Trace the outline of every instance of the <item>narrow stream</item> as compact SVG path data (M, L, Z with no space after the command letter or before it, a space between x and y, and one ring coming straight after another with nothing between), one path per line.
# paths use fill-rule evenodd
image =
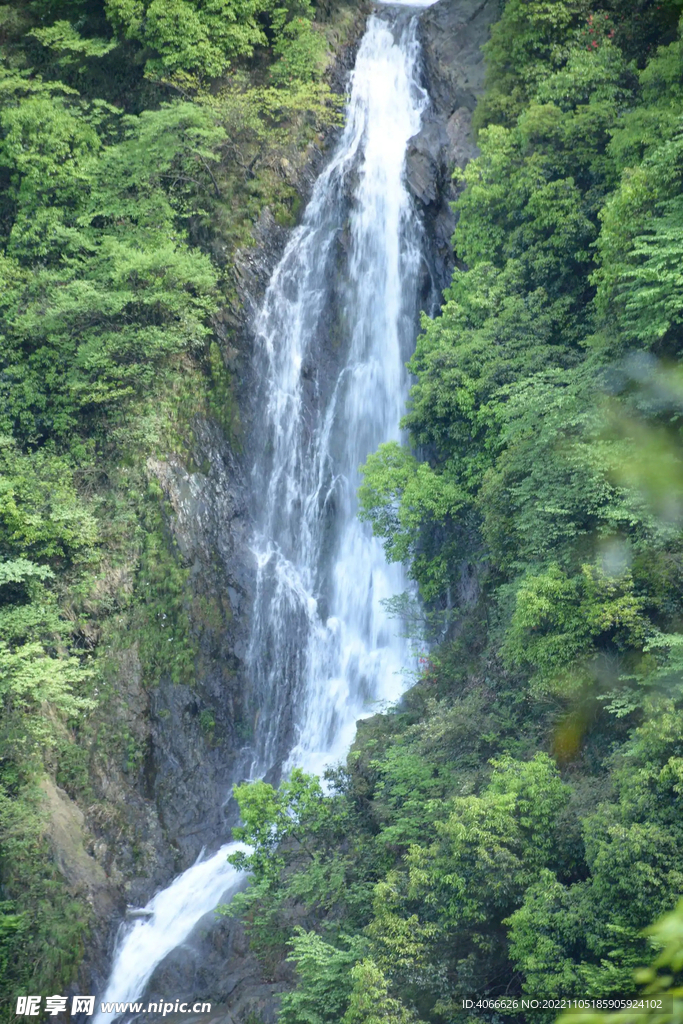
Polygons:
M420 82L416 11L394 3L370 16L352 76L345 127L332 159L318 180L300 228L295 230L270 283L255 328L259 379L264 383L256 407L262 410L262 453L253 470L254 507L261 511L252 545L257 564L257 582L249 660L259 706L251 776L276 778L296 765L317 773L345 756L353 739L358 719L401 697L411 657L395 620L389 620L381 601L408 587L400 568L386 565L381 545L357 519L358 467L380 442L397 438L408 387L405 363L414 345L423 244L421 226L403 181L407 141L417 133L429 99ZM166 955L186 940L196 924L241 884L241 877L225 860L239 845L229 843L208 859L198 861L148 903L151 916L134 921L120 936L103 1002L128 1002L141 997L153 972ZM97 1022L117 1017L97 1013Z

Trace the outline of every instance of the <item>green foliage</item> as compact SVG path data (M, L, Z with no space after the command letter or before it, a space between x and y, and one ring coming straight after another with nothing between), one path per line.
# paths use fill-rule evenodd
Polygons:
M583 822L586 856L591 878L566 887L548 872L528 892L523 907L512 915L510 936L512 956L526 977L527 990L536 992L588 994L597 997L620 994L632 988L632 971L647 955L642 929L665 910L669 909L682 881L683 864L678 819L681 730L680 710L666 700L650 708L652 716L615 758L613 778L617 793L616 802L602 805Z
M532 0L531 4L520 0L509 0L503 8L502 17L493 27L490 40L485 49L488 75L486 95L478 111L478 121L483 124L496 120L500 122L513 122L534 90L548 73L561 68L566 61L572 33L588 15L590 5L580 0L561 0L555 3L550 0Z
M91 509L79 498L73 482L73 464L45 450L23 455L10 437L0 437L0 548L4 556L20 556L17 566L22 579L49 578L53 572L48 567L29 569L27 559L48 562L54 569L86 563L92 559L98 535L97 523Z
M365 943L357 938L351 942L349 949L339 949L326 943L314 932L307 932L300 928L291 941L292 951L288 959L296 964L296 970L299 981L296 990L283 996L278 1020L286 1024L336 1024L348 1015L342 1016L351 996L351 978L350 969L357 961Z
M117 46L116 42L107 39L94 37L84 38L68 20L59 20L47 27L34 29L27 34L29 38L36 38L45 48L55 51L59 54L58 64L63 67L76 63L80 63L89 58L100 58L111 52Z
M326 65L327 47L325 39L321 33L313 30L310 18L311 12L309 7L304 13L308 16L297 15L287 22L284 17L285 11L281 8L276 11L276 16L273 20L276 28L276 39L273 49L278 58L271 73L272 82L277 86L291 86L298 82L307 83L319 80Z
M173 217L186 206L194 163L206 174L210 148L224 137L207 112L182 102L121 121L122 141L95 156L97 136L86 120L56 105L54 117L45 115L46 99L30 99L6 111L3 162L12 179L15 218L7 243L3 321L5 337L3 418L6 430L16 429L28 440L54 438L63 444L76 428L87 428L105 413L149 390L158 379L162 363L178 353L199 349L209 332L205 321L215 306L216 276L207 257L189 249ZM170 197L163 187L168 179L177 183ZM40 268L28 269L39 258Z
M108 17L117 31L142 43L156 54L146 64L146 75L162 78L170 76L182 81L191 81L193 76L202 79L223 76L237 59L252 56L255 47L272 45L277 58L273 71L275 83L284 84L294 79L305 81L320 77L325 43L312 26L313 10L309 0L292 0L285 4L278 4L273 0L212 0L208 4L192 0L106 0L105 5Z
M285 839L297 839L303 821L318 824L318 813L326 810L319 780L296 769L277 791L267 783L244 784L234 787L234 795L238 802L244 824L234 831L235 838L253 847L253 852L233 854L232 861L236 866L254 873L256 878L277 874L284 864L283 855L279 848Z
M537 673L530 681L536 691L549 688L561 693L584 682L586 668L583 662L597 644L604 648L608 643L617 650L637 649L643 645L648 624L642 613L642 601L633 594L633 581L628 574L618 578L607 576L599 569L585 565L580 575L570 579L555 565L550 565L543 575L527 577L517 590L516 603L503 651L512 663L533 667Z
M679 901L674 911L663 916L647 930L651 945L660 950L651 965L634 971L634 977L642 987L639 995L644 1001L649 1000L653 1005L638 1012L638 1017L650 1024L674 1024L681 1019L680 998L683 993L680 976L683 965L683 901ZM581 1014L581 1019L593 1024L623 1024L634 1019L633 1012L626 1009L613 1012L590 1012ZM561 1015L559 1021L563 1024L577 1024L579 1015L571 1011Z
M131 38L137 38L160 55L148 63L148 71L152 73L172 73L181 70L188 72L196 71L215 77L225 70L231 58L251 54L255 45L265 41L262 31L256 20L260 5L254 0L221 0L204 6L183 0L164 3L156 0L146 3L135 0L109 0L106 6L108 16L116 28Z
M9 437L0 440L0 655L0 874L5 897L0 926L0 991L7 1005L17 991L30 985L53 987L70 982L82 954L89 917L86 907L70 897L52 861L45 836L43 814L35 781L41 770L43 758L50 758L63 741L64 722L82 723L95 704L91 695L93 668L74 641L74 624L61 614L55 591L56 581L72 578L93 560L98 534L96 519L75 490L69 461L43 450L24 455Z
M397 1000L389 995L386 978L371 959L364 959L351 969L350 975L353 985L348 1008L342 1020L342 1024L414 1024L418 1024L416 1016Z
M3 717L10 721L20 721L22 734L28 728L36 740L44 744L51 735L50 726L41 713L44 705L52 705L56 710L70 717L75 717L85 709L94 706L90 700L73 696L74 686L80 684L88 677L77 658L51 658L40 643L25 644L13 651L5 643L0 643L0 670L3 679L0 693L3 700ZM10 735L5 734L5 742L11 742Z
M89 908L68 893L52 859L44 833L45 826L39 791L32 780L21 777L3 761L0 771L0 840L2 847L0 866L4 890L11 899L3 901L0 911L0 990L7 1005L15 1003L17 994L32 986L43 991L49 989L59 991L71 982L84 952L90 921ZM21 785L21 799L17 799L17 784Z
M677 352L680 344L681 294L677 257L681 228L681 208L680 189L683 176L683 145L678 125L675 121L671 139L648 154L638 167L625 171L621 187L605 207L599 245L601 265L594 278L598 283L598 308L620 334L620 344L630 346L637 344L668 355Z
M353 813L344 800L326 798L317 778L295 769L278 790L262 782L234 787L244 825L234 830L235 838L249 844L249 851L235 854L230 859L234 865L251 872L250 884L244 893L238 894L225 911L230 914L245 913L253 946L267 967L272 967L294 933L291 923L285 924L281 917L282 910L291 902L308 910L311 921L333 906L343 907L351 927L363 909L369 889L366 878L346 877L354 858L338 847L348 833L350 817ZM340 941L339 929L332 923L329 939Z
M209 350L209 369L212 385L209 401L209 409L214 419L222 426L234 447L239 447L241 434L241 427L239 413L231 376L227 369L218 344L212 340Z
M438 527L456 522L458 514L466 506L461 489L458 484L434 473L428 464L418 462L410 453L394 441L381 446L377 454L370 456L362 470L364 479L359 491L360 519L372 522L375 535L384 538L387 557L391 561L405 561L412 555L420 567L424 566L425 554L419 551L420 527L427 521ZM447 565L447 552L437 552L431 549L429 563L421 578L426 594L443 589Z
M0 689L3 747L6 757L27 757L37 744L44 747L54 742L55 722L45 710L71 718L81 716L93 703L82 693L92 673L86 663L68 650L72 625L60 617L51 588L58 568L63 572L92 559L97 538L96 520L75 492L67 461L43 451L23 456L10 438L0 439L0 463L3 473L0 485L0 552L4 559L0 566Z
M168 531L163 514L162 495L159 487L154 480L148 486L146 500L140 511L143 530L142 546L137 584L137 600L133 609L131 625L139 643L139 650L146 684L155 685L164 677L170 677L174 683L192 684L196 651L196 639L192 633L188 614L187 589L189 570Z
M560 781L557 770L547 756L539 754L531 762L518 762L508 756L493 762L491 781L481 796L457 797L443 807L449 817L435 824L435 839L431 845L413 844L406 859L407 875L403 879L398 872L376 888L375 919L369 927L379 965L398 980L404 971L412 972L422 994L419 1002L426 1001L431 988L430 971L446 979L464 947L479 948L478 972L489 958L500 954L499 942L478 932L482 925L488 932L492 920L499 920L520 901L525 890L536 879L538 872L555 854L554 831L559 813L568 800L568 788ZM466 997L466 988L456 980L449 998Z

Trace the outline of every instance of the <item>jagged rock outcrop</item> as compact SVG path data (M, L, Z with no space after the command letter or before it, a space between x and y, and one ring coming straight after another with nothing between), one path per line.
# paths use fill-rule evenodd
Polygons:
M235 809L230 798L230 782L248 760L251 709L244 661L248 642L248 610L253 576L248 544L250 525L242 470L222 429L210 420L195 419L192 459L148 460L146 474L162 488L166 526L189 571L186 603L197 654L192 685L177 683L164 675L155 687L144 686L137 642L113 656L116 684L103 728L117 727L145 757L137 770L126 770L110 759L95 758L90 777L98 800L89 810L91 834L79 829L75 841L80 844L80 853L71 851L65 864L79 865L87 882L87 866L92 868L88 894L96 919L87 961L84 965L79 989L101 992L108 974L115 936L127 905L141 906L176 874L190 866L202 849L211 851L230 839ZM66 805L53 797L52 804L62 811Z
M456 110L464 108L472 112L483 89L485 68L482 47L488 39L491 25L500 14L500 0L440 0L428 8L420 19L420 33L427 84L435 113L448 120Z
M499 14L499 0L439 0L421 15L419 33L422 47L425 79L432 102L421 130L409 143L406 171L409 188L421 207L431 247L433 284L440 290L448 283L454 264L451 241L457 219L449 204L458 196L450 177L455 167L463 168L477 153L471 127L472 114L484 83L484 62L481 48L488 38L490 26Z
M116 908L112 901L106 873L98 859L86 849L84 831L85 818L83 812L64 790L46 776L41 780L40 788L44 797L47 827L47 837L52 850L55 862L66 881L71 895L75 897L83 897L98 913L111 913Z
M252 724L245 661L248 644L248 612L253 572L249 548L250 521L247 497L239 464L221 429L206 419L195 421L195 444L203 468L190 471L178 460L148 462L148 470L160 483L169 509L169 524L185 564L190 566L189 586L191 593L190 616L198 647L195 678L191 687L163 679L151 694L151 789L167 839L177 852L177 868L189 867L201 849L210 850L231 837L231 821L229 817L230 782L249 761L248 744Z

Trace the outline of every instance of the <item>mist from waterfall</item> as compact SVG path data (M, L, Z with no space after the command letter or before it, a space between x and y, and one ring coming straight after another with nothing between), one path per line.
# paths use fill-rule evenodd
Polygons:
M396 621L387 615L382 601L407 589L401 568L387 565L381 544L357 518L358 467L381 442L397 438L409 386L404 365L415 341L421 267L421 229L403 180L407 141L417 133L429 98L420 83L416 14L392 4L372 15L360 46L350 88L345 127L330 163L317 181L301 225L293 233L271 281L255 324L256 360L262 388L255 405L261 418L262 452L253 470L257 580L249 658L257 709L252 777L275 777L297 765L316 773L345 756L354 737L357 719L401 697L411 656ZM197 923L240 884L241 878L225 858L241 846L232 842L191 867L148 903L149 916L122 927L103 1002L138 1000L159 962L187 939ZM96 1014L97 1024L118 1014Z

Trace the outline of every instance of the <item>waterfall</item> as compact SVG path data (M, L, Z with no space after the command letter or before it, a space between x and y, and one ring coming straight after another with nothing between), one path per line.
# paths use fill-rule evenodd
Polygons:
M253 472L254 506L260 510L253 545L258 570L249 660L259 709L255 727L253 777L275 777L297 765L316 773L347 754L359 718L401 697L410 653L381 602L407 588L401 568L386 565L382 546L357 518L358 467L381 442L397 438L409 384L404 366L414 344L422 255L421 228L403 181L406 144L418 130L429 97L420 85L416 14L394 3L370 16L352 77L344 130L330 163L318 179L301 225L295 230L274 273L255 324L256 356L262 390L255 403L261 418L261 451ZM225 859L240 846L232 843L185 871L146 905L151 916L128 925L119 939L103 1002L138 1000L160 960L185 941L198 921L240 884L240 876ZM97 1024L118 1014L96 1014Z
M396 701L403 687L401 672L408 664L409 654L381 602L407 587L400 568L386 564L382 546L357 519L358 467L381 442L397 438L408 386L405 364L414 342L421 249L420 227L402 178L407 139L417 133L428 99L417 78L416 18L403 13L371 17L357 57L343 136L333 159L319 179L301 227L294 234L271 281L256 325L263 390L263 453L254 470L254 492L263 494L263 510L255 545L258 573L250 658L260 708L253 773L259 776L284 759L286 768L297 765L316 772L346 753L354 736L356 721L379 703Z

